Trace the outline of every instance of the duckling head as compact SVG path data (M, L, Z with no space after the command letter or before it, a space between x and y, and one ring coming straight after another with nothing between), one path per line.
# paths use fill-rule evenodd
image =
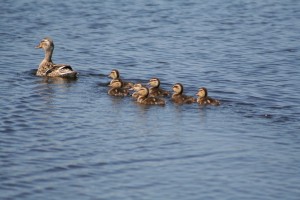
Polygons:
M130 90L134 90L136 93L138 91L143 87L141 83L137 83L133 85L130 89Z
M113 79L118 79L120 76L119 71L117 69L113 69L108 76L109 77Z
M122 86L122 82L118 79L114 79L110 82L109 86L113 88L121 88Z
M199 89L197 94L195 94L201 98L206 97L207 97L208 93L206 88L204 87L203 87Z
M46 51L53 51L54 47L54 43L52 39L48 37L47 37L43 39L42 39L39 44L40 45L38 45L34 48L42 48Z
M150 79L148 84L152 87L157 88L160 86L160 80L157 78L152 78Z
M172 88L175 94L182 94L183 92L183 85L181 83L177 83L173 85L173 88Z
M136 93L138 93L140 97L147 97L149 93L149 89L145 87L141 87L139 91Z

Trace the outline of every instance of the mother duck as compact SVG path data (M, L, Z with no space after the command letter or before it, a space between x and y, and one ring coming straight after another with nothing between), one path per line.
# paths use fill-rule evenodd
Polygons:
M54 44L52 39L48 37L42 39L38 46L35 47L38 48L43 48L45 52L45 56L44 58L39 65L36 75L39 76L59 77L74 78L77 76L77 72L72 69L70 65L64 64L54 64L52 61L52 56L54 48Z

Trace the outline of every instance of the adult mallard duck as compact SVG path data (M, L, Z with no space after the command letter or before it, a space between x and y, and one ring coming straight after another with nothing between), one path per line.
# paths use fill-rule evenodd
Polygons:
M151 78L148 83L150 86L149 92L149 96L154 96L152 97L160 96L164 97L169 96L170 92L165 90L161 88L160 87L160 80L157 78Z
M183 93L183 85L181 83L178 83L174 84L172 88L174 92L171 98L171 100L175 103L182 104L186 104L184 103L188 104L196 102L196 99L194 97L185 95Z
M45 56L44 58L39 65L38 69L36 73L37 76L41 76L58 77L62 77L73 78L77 76L77 72L72 69L70 65L64 64L54 64L52 61L52 56L54 48L54 44L52 39L48 37L46 37L35 47L38 48L43 48L45 52Z
M220 101L219 101L208 96L207 88L203 87L199 89L197 94L196 95L198 96L197 101L200 105L213 105L217 106L220 105Z

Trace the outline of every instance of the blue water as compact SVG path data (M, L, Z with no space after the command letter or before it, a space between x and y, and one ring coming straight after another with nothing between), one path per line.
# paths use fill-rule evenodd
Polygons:
M1 0L0 5L0 109L0 199L79 199L139 200L168 199L200 200L239 199L300 199L300 86L300 0L278 0L258 1L244 0L130 1L83 1L79 0L60 2L52 0L7 1ZM178 106L167 100L166 106L140 106L130 98L115 98L107 95L108 75L113 68L119 69L124 80L146 83L151 77L160 77L163 88L171 90L172 84L179 82L184 85L186 94L195 95L199 87L207 87L210 95L223 103L218 107L201 107L196 104ZM41 78L34 75L37 68L44 55L42 50L33 48L46 36L52 37L55 44L53 62L58 63L67 63L80 73L78 79L73 81Z

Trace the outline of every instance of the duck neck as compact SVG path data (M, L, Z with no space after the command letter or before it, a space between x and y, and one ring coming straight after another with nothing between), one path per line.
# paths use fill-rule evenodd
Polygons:
M48 62L52 62L52 60L53 48L45 50L45 56L44 60Z
M205 97L198 97L198 100L202 101L200 100L205 100L207 98Z
M182 95L179 93L173 93L173 95L171 96L176 97Z

